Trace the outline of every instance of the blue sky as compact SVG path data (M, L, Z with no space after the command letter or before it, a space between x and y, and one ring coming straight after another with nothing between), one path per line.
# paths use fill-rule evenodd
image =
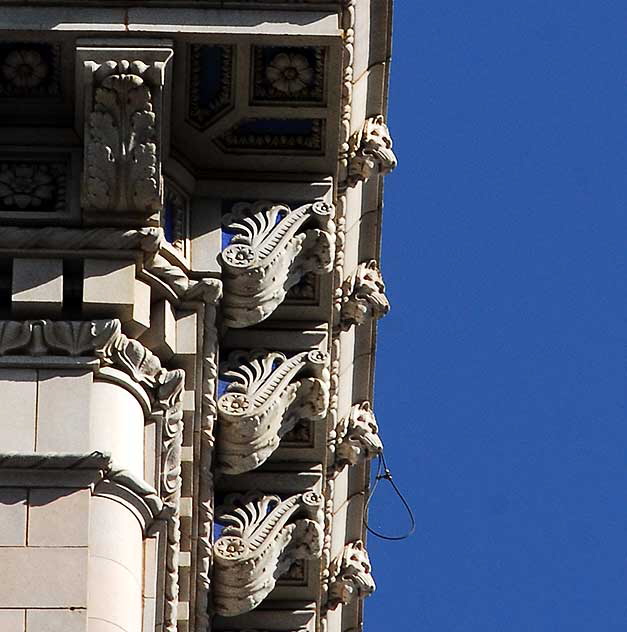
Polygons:
M375 403L389 464L415 509L418 525L414 538L399 544L368 540L379 591L366 604L365 632L607 632L627 629L627 2L604 0L396 0L389 120L400 165L386 180L382 264L393 309L379 326ZM372 502L372 525L392 531L400 528L402 514L392 495L382 494Z

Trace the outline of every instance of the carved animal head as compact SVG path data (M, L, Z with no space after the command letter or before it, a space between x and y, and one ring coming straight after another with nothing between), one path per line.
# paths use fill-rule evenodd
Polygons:
M345 295L341 313L341 328L347 330L353 325L359 325L370 319L378 319L388 313L390 305L385 293L385 286L379 269L375 260L370 261L359 265L351 282L345 285Z
M329 589L330 607L333 608L340 604L347 604L357 598L364 598L372 594L377 589L371 573L371 567L369 558L362 540L357 541L346 545L341 558L334 563L336 569L335 578L330 585Z
M361 141L361 151L364 155L371 156L377 161L378 169L379 173L384 174L388 173L394 169L397 164L397 160L392 148L392 139L388 128L384 121L383 114L378 116L365 120Z
M336 452L337 462L340 466L356 464L373 458L382 452L383 446L378 433L378 426L369 402L364 403L353 406L348 416L344 422L345 426L338 438L338 444Z
M351 151L352 157L349 169L349 186L353 185L360 181L366 181L373 175L379 174L384 175L392 171L397 166L397 160L392 148L392 139L382 114L365 120L362 129L351 138Z

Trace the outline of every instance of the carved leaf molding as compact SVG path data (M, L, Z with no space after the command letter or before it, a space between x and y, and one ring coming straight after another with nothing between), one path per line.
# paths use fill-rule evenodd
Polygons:
M324 501L319 494L311 491L291 496L284 500L274 495L264 495L258 492L228 496L224 505L216 511L216 521L225 526L214 546L213 604L215 613L225 616L233 616L251 611L259 605L273 589L277 580L296 560L317 558L321 555L323 535L321 509Z
M234 234L231 242L221 253L224 286L223 319L228 326L236 328L246 327L260 322L270 316L283 301L289 289L297 284L306 273L323 274L331 271L335 252L335 226L333 222L334 206L318 201L292 210L286 205L267 202L238 203L224 216L223 221L226 231Z
M219 427L216 455L219 469L228 474L242 473L256 468L266 461L277 448L282 437L302 419L321 420L326 416L329 400L329 378L327 354L316 350L301 352L289 358L284 354L278 352L256 351L251 353L235 352L231 354L222 369L221 377L230 381L225 393L218 400Z
M93 104L86 120L85 139L85 174L83 192L83 205L89 209L101 211L106 210L134 212L149 216L161 210L163 203L163 188L161 174L158 123L156 119L155 101L163 86L165 62L154 62L149 65L140 61L112 60L102 64L91 64L94 74Z

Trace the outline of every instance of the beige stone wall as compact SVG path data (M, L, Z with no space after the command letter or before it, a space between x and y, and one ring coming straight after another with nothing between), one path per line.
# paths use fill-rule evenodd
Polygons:
M4 632L19 632L45 630L64 632L84 632L86 628L90 491L86 489L50 488L0 488L0 522L2 529L0 540L0 629Z
M154 630L156 619L158 536L144 540L145 525L129 494L115 495L111 489L94 487L88 475L81 488L72 482L74 471L23 470L24 487L7 486L7 472L0 472L0 631L5 632L140 632ZM6 407L8 423L0 425L1 440L12 452L45 457L49 453L81 455L96 451L109 453L117 468L129 472L142 482L145 475L154 486L156 477L154 422L146 424L142 404L135 395L118 384L94 380L90 369L53 369L52 368L0 369L0 395Z

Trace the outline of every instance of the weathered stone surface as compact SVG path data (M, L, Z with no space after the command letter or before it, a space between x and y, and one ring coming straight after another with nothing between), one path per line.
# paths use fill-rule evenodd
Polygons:
M91 371L40 370L38 376L38 410L36 448L37 452L63 452L82 453L89 451L89 423L91 394L93 375Z
M0 609L0 629L4 632L25 632L25 619L26 611L22 609Z
M37 632L85 632L87 624L86 610L82 609L76 609L72 610L66 609L32 609L27 611L26 616L27 625L26 630Z
M5 368L0 368L0 392L2 396L2 406L7 410L11 410L11 415L5 415L0 426L0 441L3 451L12 452L32 452L35 448L35 428L37 404L37 374L35 370L25 369L18 370Z
M30 490L29 497L28 545L36 547L77 546L88 546L90 491L86 489L75 490L49 488Z
M0 577L0 608L85 608L87 604L87 549L72 547L40 548L18 547L0 547L0 568L4 569Z
M24 546L26 542L27 506L27 490L24 488L0 488L0 523L3 527L0 530L0 546Z
M12 294L12 305L13 313L17 315L32 314L42 314L46 315L57 314L61 312L63 301L63 274L62 259L36 259L16 258L13 263Z

